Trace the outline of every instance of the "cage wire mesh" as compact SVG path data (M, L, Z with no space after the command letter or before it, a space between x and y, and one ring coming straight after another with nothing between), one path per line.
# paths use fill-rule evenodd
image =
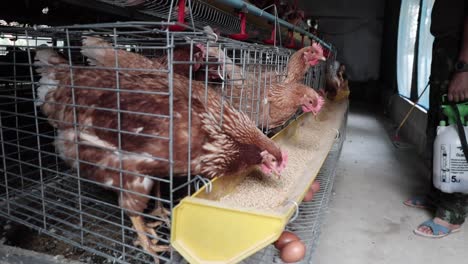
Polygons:
M59 150L69 144L74 149L76 133L83 137L91 124L85 124L76 118L78 110L95 111L93 106L79 104L79 99L73 93L84 96L81 91L106 91L109 96L122 94L130 88L119 82L119 74L125 74L125 68L111 65L103 66L93 66L81 55L81 37L92 28L95 35L109 41L117 49L139 52L151 58L161 57L164 53L172 54L174 43L186 43L186 38L168 34L151 26L126 25L112 26L95 26L89 28L77 27L39 31L31 30L11 30L10 34L3 32L3 37L12 38L17 45L5 56L3 66L13 70L6 71L2 77L1 104L1 132L3 168L2 193L2 213L13 219L91 251L103 257L123 262L153 262L152 257L133 243L137 235L123 209L116 204L117 198L111 193L104 192L101 188L106 187L125 195L144 196L119 184L111 183L118 177L133 177L144 183L147 175L125 171L122 165L110 167L94 164L86 165L103 167L115 177L100 181L80 175L80 166L72 166L76 162L90 164L89 160L70 160L74 154L65 154ZM63 115L72 114L72 119L56 119L44 116L36 105L41 104L40 87L53 89L53 79L39 79L36 68L33 64L35 54L41 44L49 45L66 58L66 63L54 66L61 74L70 74L70 100L49 106L65 107ZM149 204L161 204L171 210L179 192L190 193L192 179L189 175L179 186L174 182L171 173L164 178L150 177L168 193L164 195L145 197ZM119 138L118 157L158 160L171 166L172 145L159 157L125 151L120 138L125 134L138 134L139 138L152 136L140 131L127 131L118 123L116 129L104 128L95 128ZM84 66L98 73L115 74L115 82L94 87L73 85L73 73L77 74ZM160 245L168 245L170 231L165 218L134 212L150 221L163 221L150 236L157 236ZM173 114L155 114L141 112L126 113L132 117L147 116L161 122L166 119L172 124ZM157 91L133 90L132 92L147 96L170 97L172 86ZM174 64L171 59L165 66L159 69L132 68L131 71L158 72L167 78ZM124 109L116 107L112 109L99 109L102 114L125 116ZM172 252L167 252L156 257L166 261L170 259ZM160 140L168 142L172 139L168 136L157 136ZM82 152L87 148L79 143ZM192 63L190 59L184 63ZM1 31L8 32L9 28Z
M251 45L226 39L221 50L218 45L209 50L210 57L221 57L223 66L210 71L212 72L223 68L223 73L218 75L217 84L212 84L219 89L222 89L224 96L233 107L245 113L256 123L258 127L267 131L268 123L268 119L264 116L269 110L266 106L266 98L268 95L268 87L286 75L286 67L291 51L258 45ZM216 82L216 77L211 79Z
M1 215L82 249L89 253L94 263L104 262L129 263L177 262L182 261L179 255L168 247L170 242L170 217L161 208L171 211L180 199L192 193L200 184L200 176L192 174L188 167L183 171L184 177L176 177L174 153L175 130L180 117L174 115L174 90L179 76L188 80L187 117L190 121L192 100L190 95L195 83L202 83L207 97L209 88L217 91L221 102L225 100L239 110L245 113L267 134L267 121L261 117L268 87L286 76L286 68L291 51L262 45L244 43L217 37L205 32L171 32L165 29L172 24L163 22L126 22L37 29L2 27L0 31L6 53L0 57L0 113L1 171L3 175L0 180ZM166 130L157 135L149 133L142 127L126 128L125 118L141 119L148 118L166 124ZM151 173L143 170L129 169L127 161L156 161L164 165L166 174ZM166 102L167 109L161 113L147 112L148 105L137 109L131 105L138 105L144 97L155 97ZM323 87L325 63L310 69L304 82L315 88ZM165 147L157 154L137 151L133 141L145 141L155 139L164 142ZM46 96L47 91L57 91L57 76L67 79L62 100ZM166 86L144 86L138 84L153 75L168 81ZM301 214L316 214L318 200L301 205ZM141 184L141 188L160 187L150 192L128 187L124 178L130 178ZM122 52L126 54L138 54L145 58L145 63L133 64L122 56ZM140 247L141 235L151 240L154 255ZM142 204L121 206L125 196L146 201ZM95 100L109 100L108 108L96 101L82 102L88 94L96 95ZM158 223L135 231L135 218L143 219L145 225ZM91 122L85 118L92 111L98 112L98 122ZM332 178L327 176L322 183L321 193L325 193ZM90 130L111 139L114 145L103 142ZM268 248L248 260L258 259L259 254L277 256ZM44 49L49 56L39 62L35 61ZM191 140L186 150L187 164L190 164ZM106 161L106 157L96 158L105 154L116 158L114 163ZM307 226L316 222L307 217ZM84 49L83 36L89 41ZM94 158L85 158L88 150ZM191 134L190 124L184 133ZM110 126L102 126L106 122L115 122ZM86 174L86 170L93 171L93 175ZM139 78L128 78L138 73ZM308 237L299 233L306 242ZM46 114L48 106L53 111Z

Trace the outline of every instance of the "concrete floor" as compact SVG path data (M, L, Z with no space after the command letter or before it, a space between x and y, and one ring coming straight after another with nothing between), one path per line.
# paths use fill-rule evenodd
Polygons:
M412 231L422 222L432 217L430 212L405 206L401 203L411 195L421 193L428 189L428 174L420 159L412 149L398 149L394 147L384 127L383 119L360 107L356 108L352 104L348 124L347 137L339 163L332 197L328 214L322 227L322 232L314 258L313 264L330 264L334 263L351 264L390 264L409 263L414 264L451 263L468 263L468 227L457 233L441 239L429 239L414 235Z

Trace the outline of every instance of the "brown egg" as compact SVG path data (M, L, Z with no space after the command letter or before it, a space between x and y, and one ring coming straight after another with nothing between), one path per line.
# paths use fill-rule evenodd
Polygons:
M315 193L312 189L311 187L307 192L305 196L304 197L303 201L306 202L311 201L313 198Z
M288 231L284 231L278 239L274 244L275 247L279 250L280 250L287 244L293 241L295 241L299 240L299 236L298 238L294 233Z
M311 184L310 189L310 191L311 189L314 193L319 191L320 189L320 182L317 180L316 180Z
M298 262L304 258L306 249L305 245L302 241L298 240L297 241L293 241L289 243L283 247L280 253L280 258L281 258L283 262L288 263Z

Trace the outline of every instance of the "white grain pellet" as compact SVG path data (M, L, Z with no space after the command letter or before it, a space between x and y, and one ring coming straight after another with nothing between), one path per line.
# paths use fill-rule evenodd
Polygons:
M289 160L286 168L282 173L279 179L274 176L268 176L259 171L255 171L249 174L236 188L233 192L221 198L219 202L236 207L243 207L269 210L282 205L286 200L297 180L303 173L307 166L307 162L313 159L314 153L320 146L320 136L326 133L330 133L313 122L303 122L301 126L287 143L281 145L282 150L288 151Z

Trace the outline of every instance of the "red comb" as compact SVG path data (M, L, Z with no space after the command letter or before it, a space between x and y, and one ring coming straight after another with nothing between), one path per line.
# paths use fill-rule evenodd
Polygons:
M317 50L317 52L321 55L323 55L323 47L318 43L314 43L313 42L312 47Z
M206 54L206 49L204 44L199 43L195 45L197 46L195 47L197 47L201 50L202 54L202 57L205 58Z

